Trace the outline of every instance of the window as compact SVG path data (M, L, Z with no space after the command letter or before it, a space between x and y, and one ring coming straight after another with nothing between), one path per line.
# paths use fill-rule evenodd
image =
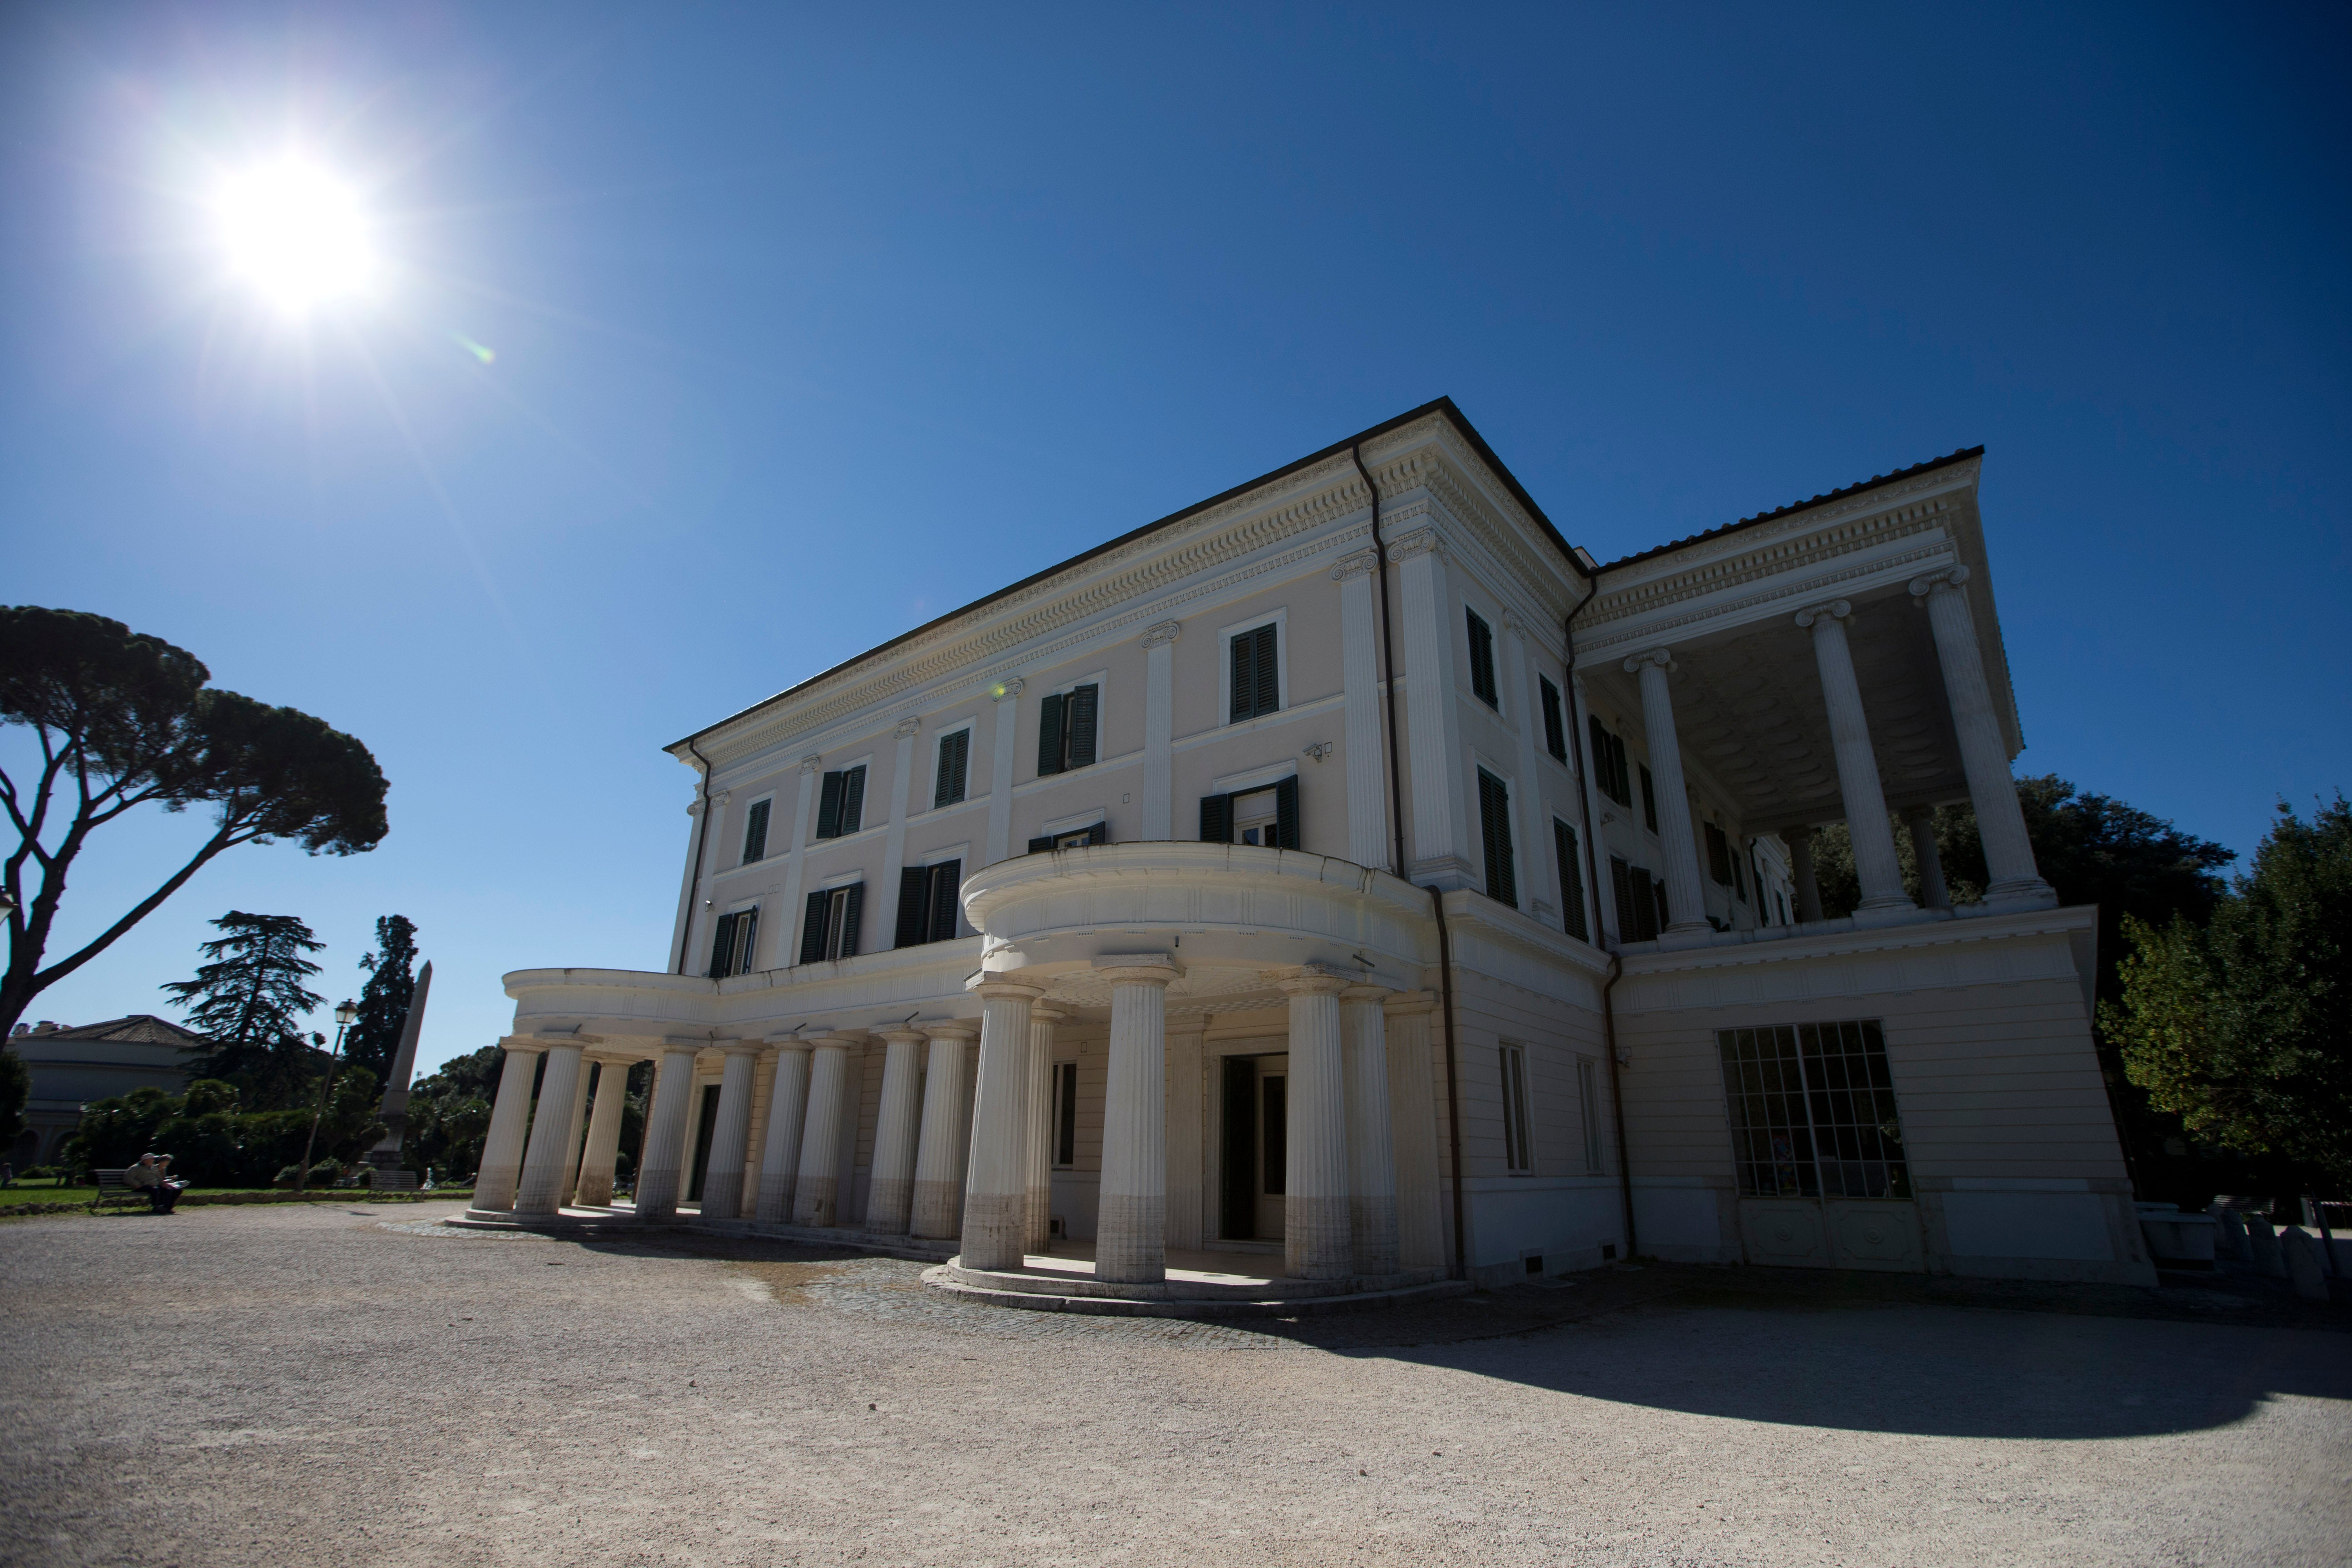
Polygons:
M1911 1197L1898 1113L1878 1020L1719 1031L1717 1035L1739 1190L1748 1196Z
M823 779L815 837L821 840L851 836L860 831L866 775L866 767L862 764L842 771L826 773Z
M1555 851L1561 892L1564 928L1568 934L1585 941L1591 941L1584 899L1584 891L1576 831L1571 826L1554 818L1553 825Z
M961 861L957 859L927 866L903 868L897 920L895 945L901 948L955 939L958 933L959 900Z
M1734 883L1734 865L1727 837L1718 825L1706 822L1704 828L1710 876L1718 885L1728 887Z
M1589 735L1592 745L1594 783L1602 794L1621 805L1631 806L1633 798L1627 768L1627 751L1622 737L1611 732L1597 715L1589 715Z
M1204 842L1238 843L1294 849L1300 847L1298 785L1294 775L1250 791L1202 796L1200 805L1201 839Z
M1496 678L1492 631L1487 623L1474 610L1466 610L1471 687L1475 695L1491 708L1500 709Z
M1230 640L1230 722L1239 722L1280 710L1277 625L1269 624L1234 635Z
M1603 1169L1599 1111L1598 1074L1596 1065L1591 1058L1580 1057L1576 1060L1585 1169L1587 1174L1600 1174Z
M1099 684L1087 683L1043 698L1037 771L1041 776L1058 773L1093 765L1097 760Z
M742 863L748 864L759 861L764 857L771 815L772 800L762 799L751 805L748 812L741 857Z
M1487 896L1517 909L1515 872L1508 810L1508 793L1506 784L1482 768L1477 774L1482 840Z
M1775 889L1773 896L1779 917L1779 923L1785 925L1793 923L1790 919L1788 906L1785 897L1779 889Z
M1056 850L1109 843L1107 821L1098 821L1087 826L1043 836L1028 840L1028 853L1051 852Z
M1639 770L1643 815L1647 830L1654 835L1658 834L1659 826L1654 779L1648 764L1641 764Z
M969 727L942 734L939 739L933 809L963 802L967 795L970 751L971 731Z
M1078 1065L1075 1060L1055 1064L1054 1072L1055 1106L1054 1110L1054 1164L1064 1167L1074 1166L1076 1160L1076 1105Z
M750 972L755 957L757 907L719 916L714 927L714 939L709 976L712 978L721 978Z
M862 882L843 887L821 889L808 895L800 958L802 963L838 960L857 954L863 897Z
M1546 748L1554 759L1563 763L1569 760L1565 732L1561 695L1559 689L1548 678L1538 677Z
M1511 1173L1530 1173L1534 1167L1530 1139L1530 1121L1524 1048L1507 1044L1499 1048L1506 1164Z
M1654 940L1662 928L1663 888L1654 882L1648 870L1612 855L1611 868L1619 937L1622 942Z

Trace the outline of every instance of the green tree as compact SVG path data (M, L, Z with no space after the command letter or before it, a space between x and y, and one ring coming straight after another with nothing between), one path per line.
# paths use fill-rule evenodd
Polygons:
M313 717L208 686L209 670L184 650L98 615L31 606L0 607L0 724L26 725L38 739L38 765L15 773L0 767L0 804L18 837L0 873L10 899L8 964L0 977L0 1037L5 1037L39 993L99 956L221 852L247 843L295 839L315 855L369 851L384 837L386 782L365 746ZM149 803L173 813L202 804L215 811L211 832L160 884L79 948L44 967L69 872L94 832ZM37 871L37 886L26 896L27 869Z
M300 1021L324 1000L301 984L320 970L304 955L324 947L299 918L231 911L211 922L226 934L201 946L207 962L188 980L162 986L186 1011L190 1026L211 1039L210 1050L192 1054L191 1071L200 1077L226 1079L239 1086L247 1102L257 1109L278 1110L293 1105L314 1073L313 1047L303 1040Z
M345 1037L345 1052L348 1061L369 1069L380 1083L388 1071L403 1031L415 988L415 925L402 915L394 914L376 919L376 949L362 956L359 966L369 975L358 998L358 1016Z
M2162 926L2134 919L2125 928L2130 949L2121 961L2119 999L2101 1009L2102 1030L2120 1051L2131 1080L2200 1140L2245 1153L2274 1155L2338 1194L2352 1190L2352 811L2341 793L2305 823L2284 805L2247 873L2236 880L2202 926L2180 917Z
M454 1058L414 1084L408 1108L402 1164L421 1173L430 1166L440 1179L461 1179L476 1172L490 1119L503 1052L491 1045Z

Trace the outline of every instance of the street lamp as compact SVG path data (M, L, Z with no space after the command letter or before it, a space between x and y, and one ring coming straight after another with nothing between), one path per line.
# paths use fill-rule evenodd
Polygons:
M334 1014L338 1027L328 1071L324 1079L300 1165L297 1169L293 1190L299 1194L304 1191L317 1133L334 1079L345 1033L357 1016L358 1010L354 1003L347 999L336 1007Z

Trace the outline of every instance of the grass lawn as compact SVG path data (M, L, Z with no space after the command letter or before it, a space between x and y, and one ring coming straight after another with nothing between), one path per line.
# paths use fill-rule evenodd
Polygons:
M0 1190L0 1213L21 1205L87 1205L96 1200L99 1190L93 1186L54 1186L45 1183L18 1183ZM202 1197L235 1194L278 1191L268 1188L216 1188L194 1186L183 1193L183 1204ZM323 1199L362 1199L370 1195L368 1189L313 1189L310 1194ZM470 1189L442 1188L422 1197L469 1196Z

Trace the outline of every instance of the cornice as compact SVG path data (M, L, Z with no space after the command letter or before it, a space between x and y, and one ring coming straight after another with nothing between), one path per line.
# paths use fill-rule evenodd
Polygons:
M1811 602L1835 592L1838 585L1885 574L1908 571L1927 563L1944 563L1953 555L1953 542L1930 521L1916 528L1846 541L1800 559L1790 557L1775 569L1743 574L1739 580L1764 584L1758 591L1727 602L1707 602L1678 614L1601 632L1609 620L1624 621L1633 611L1578 623L1579 656L1637 642L1670 641L1678 629L1795 598ZM1936 539L1898 553L1855 563L1833 572L1808 574L1800 581L1773 583L1801 567L1924 532L1937 533ZM1684 601L1727 585L1727 577L1675 597ZM1642 611L1659 607L1654 604L1638 606Z

